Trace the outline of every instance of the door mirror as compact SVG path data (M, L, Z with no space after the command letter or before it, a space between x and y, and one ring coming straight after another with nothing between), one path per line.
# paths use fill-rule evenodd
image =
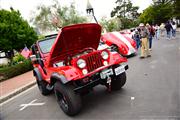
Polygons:
M30 58L31 61L33 62L37 61L36 55L31 55Z

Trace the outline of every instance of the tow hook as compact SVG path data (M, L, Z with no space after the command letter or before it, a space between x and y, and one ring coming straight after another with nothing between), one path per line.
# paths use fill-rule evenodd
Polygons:
M48 84L47 83L46 89L51 90L53 90L54 86L52 86Z
M107 76L108 89L109 92L111 92L111 77Z

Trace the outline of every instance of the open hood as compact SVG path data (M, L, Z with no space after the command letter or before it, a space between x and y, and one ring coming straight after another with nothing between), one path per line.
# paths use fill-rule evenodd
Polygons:
M53 62L58 60L63 60L68 56L72 56L85 48L89 48L90 47L96 49L98 47L101 35L101 26L97 24L93 23L89 23L87 24L78 24L70 26L67 26L61 29L61 31L59 32L54 44L52 47L50 54L49 62Z

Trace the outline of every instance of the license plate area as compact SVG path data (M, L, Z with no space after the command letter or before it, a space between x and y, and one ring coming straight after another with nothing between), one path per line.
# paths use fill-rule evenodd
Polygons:
M124 72L125 72L125 70L124 66L120 66L114 69L115 73L116 76Z
M113 70L111 69L105 69L107 70L103 70L100 74L101 79L106 79L107 77L108 76L113 75Z

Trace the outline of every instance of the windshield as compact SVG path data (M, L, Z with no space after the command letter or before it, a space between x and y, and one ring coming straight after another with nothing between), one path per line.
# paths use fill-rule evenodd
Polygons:
M51 49L54 42L56 38L57 37L52 37L54 38L50 38L40 41L39 42L39 46L42 52L42 53L46 53L50 52Z

